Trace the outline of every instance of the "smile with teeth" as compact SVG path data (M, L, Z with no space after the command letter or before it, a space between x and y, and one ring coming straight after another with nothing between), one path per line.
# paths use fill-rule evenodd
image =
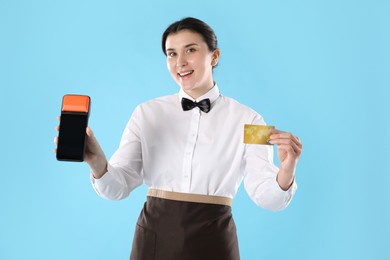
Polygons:
M185 77L190 75L194 72L192 69L191 71L179 72L178 73L179 76L181 77Z

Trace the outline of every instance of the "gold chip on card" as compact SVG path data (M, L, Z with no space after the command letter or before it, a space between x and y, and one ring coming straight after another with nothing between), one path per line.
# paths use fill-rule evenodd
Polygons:
M259 125L251 125L247 124L245 125L244 126L244 143L247 144L257 144L270 145L268 142L270 138L271 132L270 134L271 129L275 129L275 126Z

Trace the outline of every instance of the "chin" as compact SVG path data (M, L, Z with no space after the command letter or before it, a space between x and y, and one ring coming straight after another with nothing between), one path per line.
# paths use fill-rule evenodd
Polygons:
M188 84L180 84L179 82L179 86L184 90L192 90L192 86Z
M190 93L196 92L196 87L195 89L192 87L182 87L183 90L189 94Z

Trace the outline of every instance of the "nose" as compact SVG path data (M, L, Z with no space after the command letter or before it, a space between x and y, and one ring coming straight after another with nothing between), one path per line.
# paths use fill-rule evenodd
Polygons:
M178 54L176 65L178 67L183 67L187 65L187 60L184 54Z

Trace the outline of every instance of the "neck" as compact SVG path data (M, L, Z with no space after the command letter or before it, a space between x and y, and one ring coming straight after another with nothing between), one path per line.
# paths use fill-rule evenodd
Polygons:
M200 90L196 91L196 90L193 91L189 90L185 90L183 89L184 92L194 99L195 99L195 100L204 95L208 92L215 86L215 82L213 82L210 87Z

